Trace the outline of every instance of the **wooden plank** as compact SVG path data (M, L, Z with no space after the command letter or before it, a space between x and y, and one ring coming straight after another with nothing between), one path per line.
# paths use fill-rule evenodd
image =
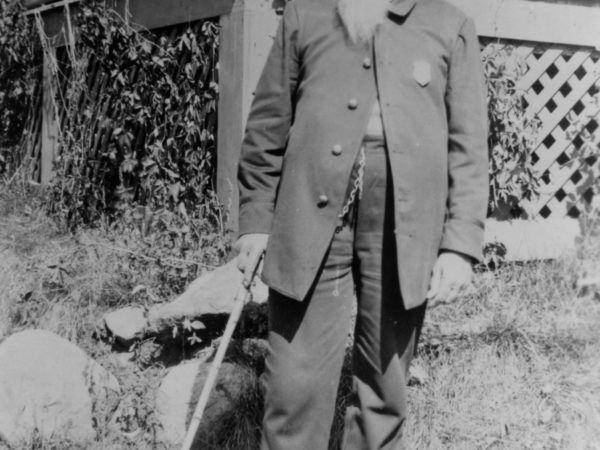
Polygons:
M242 99L243 94L244 28L244 18L243 5L236 4L230 13L221 17L220 22L221 27L219 46L219 92L218 109L217 152L217 193L221 202L228 211L229 222L231 229L237 229L237 207L238 203L237 178L237 162L239 158L239 149L243 132Z
M484 36L538 42L551 42L559 44L585 46L600 48L600 10L598 2L590 2L589 6L553 3L542 1L533 2L520 0L449 0L475 20L478 35Z
M49 5L53 3L56 3L61 0L22 0L22 2L23 6L27 9L31 9L39 7L43 5Z
M237 229L238 200L237 177L238 162L245 124L255 87L267 57L278 22L276 8L280 5L262 0L236 0L231 12L221 17L219 87L217 153L217 194L228 212L228 226L232 231Z
M160 0L129 0L129 21L148 29L154 29L179 24L189 23L200 19L215 18L230 12L233 5L234 0L172 0L168 1ZM66 28L65 24L64 7L58 7L44 11L42 15L46 34L55 40L55 45L61 46L65 43L62 29ZM115 10L124 17L127 0L117 0ZM78 5L75 3L70 5L72 15L76 14L79 9Z
M485 243L499 242L505 245L507 252L506 261L521 261L551 259L559 258L574 253L577 240L581 233L579 222L575 219L566 218L550 219L499 221L488 219L485 225Z
M58 125L56 121L54 103L52 96L53 89L52 84L52 70L50 64L49 57L55 57L55 54L49 55L44 51L43 74L43 88L41 142L40 173L40 182L44 185L48 183L52 176L53 164L58 142ZM54 47L47 50L54 53Z

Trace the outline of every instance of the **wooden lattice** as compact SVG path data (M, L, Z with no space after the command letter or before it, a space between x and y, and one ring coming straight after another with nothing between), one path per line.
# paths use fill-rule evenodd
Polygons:
M526 211L529 217L576 217L600 203L600 196L594 194L600 183L596 176L600 162L600 103L600 54L590 49L579 49L554 46L550 44L502 43L497 42L486 44L490 46L514 45L514 51L525 68L525 72L518 82L517 88L525 93L526 114L530 117L537 116L542 123L532 155L533 168L540 180L540 196L526 204Z

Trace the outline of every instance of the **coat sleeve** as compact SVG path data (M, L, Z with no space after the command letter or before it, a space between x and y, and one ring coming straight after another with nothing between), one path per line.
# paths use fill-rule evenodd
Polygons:
M446 97L449 130L448 155L449 191L447 202L447 213L441 245L441 250L459 252L478 260L482 259L483 232L487 209L488 189L487 113L481 60L478 40L472 19L465 19L451 54Z
M268 233L270 229L281 172L283 157L293 117L294 99L299 70L299 63L297 46L298 32L298 15L293 1L286 6L265 66L259 80L248 118L242 146L238 170L238 184L240 196L239 213L239 235L251 233Z

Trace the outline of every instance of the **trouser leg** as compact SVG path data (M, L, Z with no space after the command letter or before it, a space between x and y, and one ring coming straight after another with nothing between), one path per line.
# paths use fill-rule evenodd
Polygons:
M363 194L357 213L355 241L354 277L357 287L358 308L356 324L353 360L353 393L347 412L344 448L348 450L401 449L401 428L406 416L406 388L408 369L413 355L424 316L424 306L406 311L403 307L398 278L394 229L392 185L384 147L368 149Z
M335 399L345 352L348 342L350 318L352 313L354 292L351 269L353 237L349 229L345 229L334 237L323 267L312 291L302 303L272 291L269 300L269 339L270 351L267 358L265 376L265 413L263 423L262 450L326 450L335 409Z

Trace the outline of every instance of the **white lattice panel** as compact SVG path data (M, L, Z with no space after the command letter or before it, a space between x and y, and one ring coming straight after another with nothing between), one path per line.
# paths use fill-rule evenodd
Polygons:
M541 122L538 142L532 154L533 167L540 179L540 197L526 204L527 214L532 217L551 217L577 216L592 204L600 203L600 198L594 198L594 185L599 186L600 180L594 179L592 167L600 165L600 54L590 49L577 49L553 46L549 44L513 44L515 48L513 54L526 69L516 86L524 94L526 113L529 117L537 117ZM507 45L497 41L488 45L496 46Z

